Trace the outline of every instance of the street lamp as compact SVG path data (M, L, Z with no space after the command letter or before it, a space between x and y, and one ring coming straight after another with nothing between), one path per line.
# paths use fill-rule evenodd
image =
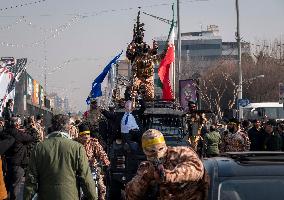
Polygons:
M250 84L250 82L259 78L263 78L266 76L262 74L263 75L259 75L251 78L243 81L243 84L245 82L249 82Z

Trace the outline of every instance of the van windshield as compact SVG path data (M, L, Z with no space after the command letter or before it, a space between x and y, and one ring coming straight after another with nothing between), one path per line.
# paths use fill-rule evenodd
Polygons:
M219 186L219 189L218 200L266 200L270 199L277 200L283 200L284 194L284 189L283 191L284 184L284 180L280 178L279 179L272 177L271 178L267 177L264 179L260 179L238 180L230 180L222 182Z

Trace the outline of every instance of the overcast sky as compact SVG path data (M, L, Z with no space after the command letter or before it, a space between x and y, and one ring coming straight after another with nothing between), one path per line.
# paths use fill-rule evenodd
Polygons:
M144 11L164 18L172 19L171 4L176 1L164 0L47 0L33 4L34 0L0 0L0 52L0 56L27 57L31 62L27 68L28 72L44 86L44 75L45 55L48 74L47 79L47 92L55 91L62 96L67 96L76 110L86 110L85 99L89 92L93 79L99 74L106 63L122 50L125 50L132 37L132 30L138 11L138 5ZM205 1L181 0L181 32L198 31L210 24L218 25L223 41L235 41L236 19L235 0L211 0ZM256 40L280 38L280 34L284 38L284 28L283 24L284 14L284 0L239 0L240 8L240 25L241 35L245 41L255 42ZM146 24L145 40L149 42L155 37L168 35L169 25L143 14L141 20ZM44 47L43 42L44 38L48 38ZM25 7L24 3L31 3ZM78 18L78 14L85 17Z

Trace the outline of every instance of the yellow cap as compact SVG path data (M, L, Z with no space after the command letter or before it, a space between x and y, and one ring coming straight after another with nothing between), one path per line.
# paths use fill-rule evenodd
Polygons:
M165 142L164 137L160 131L154 129L150 129L148 130L143 134L142 139L142 147L145 148L152 146L154 146L158 144L165 144Z

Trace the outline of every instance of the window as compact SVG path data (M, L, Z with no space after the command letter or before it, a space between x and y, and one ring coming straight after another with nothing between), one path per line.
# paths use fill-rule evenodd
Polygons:
M219 186L218 200L267 200L271 199L276 200L283 200L284 198L284 182L283 178L281 179L277 179L273 177L273 179L260 179L238 180L229 180L222 182Z
M265 108L265 114L270 118L277 119L277 108Z
M277 111L278 111L278 115L277 119L284 119L284 109L282 108L278 108Z
M189 45L182 45L181 49L184 50L199 50L214 49L221 49L221 45L219 44L191 44Z

